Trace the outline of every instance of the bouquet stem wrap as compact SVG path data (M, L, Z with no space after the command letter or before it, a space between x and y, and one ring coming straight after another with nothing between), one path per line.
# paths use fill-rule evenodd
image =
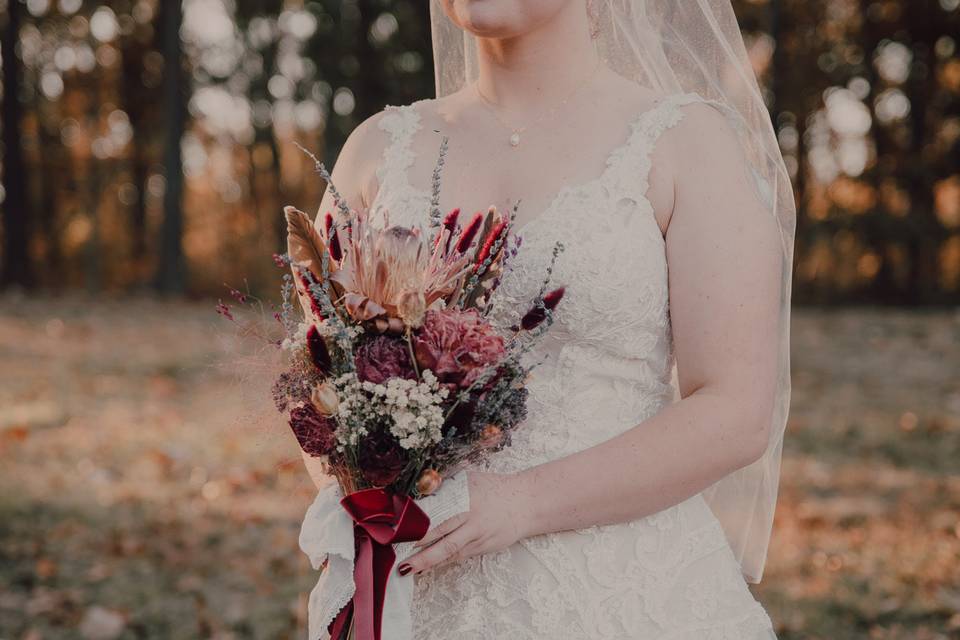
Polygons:
M430 524L429 518L412 498L389 493L383 489L367 489L345 496L341 501L341 505L354 521L355 553L354 574L355 592L351 603L340 612L331 624L329 632L332 638L340 638L352 616L356 640L381 640L381 629L386 589L396 557L392 544L418 541L426 535Z
M362 496L366 491L346 495L336 482L321 488L305 516L300 536L300 547L309 558L314 569L322 570L319 580L310 595L308 606L308 640L336 639L334 624L343 616L341 625L348 624L351 613L354 617L353 631L357 639L414 640L412 611L414 584L414 575L400 576L393 567L394 563L403 561L415 552L414 543L426 534L412 529L418 516L412 516L414 507L422 514L427 525L438 526L451 517L469 511L469 494L466 474L461 472L445 480L436 493L414 501L404 497ZM380 593L379 635L364 635L360 626L365 598L371 603L375 593ZM383 567L382 572L375 575L377 567ZM361 542L360 535L367 536L366 541Z

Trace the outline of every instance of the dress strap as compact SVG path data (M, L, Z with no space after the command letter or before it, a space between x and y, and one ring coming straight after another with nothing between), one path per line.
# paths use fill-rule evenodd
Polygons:
M381 160L376 172L379 189L389 188L406 183L407 179L406 173L415 161L415 152L411 149L414 136L421 127L421 119L414 103L400 106L387 105L384 110L384 114L379 121L378 128L389 134L389 140L383 152Z
M680 123L685 115L681 107L696 102L706 102L697 94L689 94L673 94L662 98L652 107L638 115L633 122L627 143L611 159L610 174L613 187L623 194L638 200L645 200L648 189L653 153L662 134Z

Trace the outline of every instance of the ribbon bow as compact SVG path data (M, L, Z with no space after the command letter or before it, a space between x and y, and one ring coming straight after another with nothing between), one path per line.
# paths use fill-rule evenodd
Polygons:
M332 640L339 640L352 615L357 640L380 640L384 601L387 582L396 558L392 544L420 540L426 535L430 524L429 518L412 498L389 493L383 489L368 489L346 495L340 503L354 521L354 535L356 550L354 568L355 593L350 603L342 609L330 625L328 631Z

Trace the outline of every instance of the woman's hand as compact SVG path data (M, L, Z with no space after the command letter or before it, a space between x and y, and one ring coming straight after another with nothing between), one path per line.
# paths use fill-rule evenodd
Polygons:
M476 555L495 552L506 548L515 542L527 536L529 507L521 478L517 475L476 472L470 471L467 477L469 492L470 508L469 512L457 515L432 528L416 546L423 549L399 565L398 570L401 575L406 575L412 571L418 574L448 561L457 561Z

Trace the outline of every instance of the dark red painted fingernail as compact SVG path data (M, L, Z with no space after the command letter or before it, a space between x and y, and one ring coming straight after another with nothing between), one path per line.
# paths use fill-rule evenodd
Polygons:
M406 563L402 563L398 568L398 572L401 576L405 576L411 571L412 567Z

